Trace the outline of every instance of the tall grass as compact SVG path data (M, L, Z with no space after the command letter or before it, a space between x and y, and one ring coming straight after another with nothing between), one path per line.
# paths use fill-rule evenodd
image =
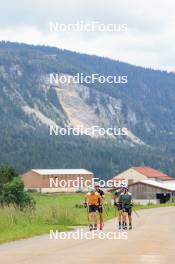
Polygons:
M33 211L29 210L23 211L18 210L11 207L0 208L0 243L6 242L14 240L42 234L47 233L51 230L59 230L57 231L69 230L71 226L76 226L85 225L88 223L87 216L87 209L83 208L76 208L75 205L81 203L84 198L84 194L71 194L49 195L33 194L36 201L36 210ZM108 194L106 198L109 198L108 205L105 206L105 210L103 216L105 221L116 216L117 211L114 207L110 205L110 197ZM135 205L136 210L149 208L153 208L161 206L174 206L175 202L163 205L149 205L145 206L141 205Z
M49 210L47 210L44 212L42 212L42 218L46 223L50 225L54 225L59 223L61 225L67 225L65 226L73 225L77 222L77 218L74 210L71 210L62 206L51 205L49 208Z
M34 235L38 235L44 233L49 232L50 229L60 230L68 230L67 226L76 224L76 218L74 214L69 210L65 208L58 206L51 206L45 210L41 210L31 211L27 210L23 212L12 207L6 207L0 209L0 243L22 238L28 237Z

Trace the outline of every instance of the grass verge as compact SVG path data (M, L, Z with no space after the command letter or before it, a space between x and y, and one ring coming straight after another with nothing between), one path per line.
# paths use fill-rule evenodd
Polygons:
M70 226L88 225L87 216L87 210L84 208L76 208L75 205L78 204L83 203L84 198L84 194L57 194L59 195L51 194L32 194L36 201L36 211L30 211L22 212L11 207L1 208L0 211L0 243L2 243L24 238L30 237L35 235L39 235L47 233L51 230L65 231L70 230ZM114 207L110 205L110 201L111 197L107 194L108 205L105 206L104 217L105 221L115 217L115 212ZM175 206L175 203L165 203L167 204L149 205L135 205L135 210L154 208L168 206ZM117 210L116 213L117 216Z

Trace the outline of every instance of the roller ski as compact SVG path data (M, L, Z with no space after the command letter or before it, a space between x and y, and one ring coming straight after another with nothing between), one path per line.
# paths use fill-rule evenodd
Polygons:
M122 225L122 229L125 230L127 230L127 223L125 221Z

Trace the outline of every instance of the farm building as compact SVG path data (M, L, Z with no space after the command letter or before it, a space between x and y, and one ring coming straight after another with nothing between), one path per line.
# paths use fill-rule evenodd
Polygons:
M88 186L92 185L93 173L87 170L83 169L33 169L22 175L22 176L24 184L26 190L30 189L38 191L43 193L60 192L74 192L80 190L86 191L88 189L87 185Z
M169 181L173 180L173 178L159 171L149 167L132 167L127 170L119 174L112 179L112 180L117 179L123 179L128 180L129 184L132 183L145 180L163 181Z
M175 196L175 181L170 181L160 182L153 180L143 180L141 181L135 182L130 184L129 186L129 190L132 194L134 200L139 203L142 204L155 203L153 204L160 203L164 203L168 201L171 201L173 196Z

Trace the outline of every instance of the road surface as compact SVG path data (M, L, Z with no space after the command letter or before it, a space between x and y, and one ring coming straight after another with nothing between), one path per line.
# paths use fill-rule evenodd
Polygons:
M127 232L121 231L117 231L117 236L113 239L106 238L102 239L95 237L95 239L76 239L50 239L48 235L41 236L18 241L5 244L0 246L0 263L5 264L86 264L106 264L110 263L129 264L175 264L175 207L167 207L163 208L151 209L139 211L139 217L133 214L134 229ZM104 232L105 236L111 232L116 232L116 221L113 219L105 224ZM83 232L87 232L87 228L83 228ZM74 234L80 230L74 230ZM95 235L100 234L98 230Z

